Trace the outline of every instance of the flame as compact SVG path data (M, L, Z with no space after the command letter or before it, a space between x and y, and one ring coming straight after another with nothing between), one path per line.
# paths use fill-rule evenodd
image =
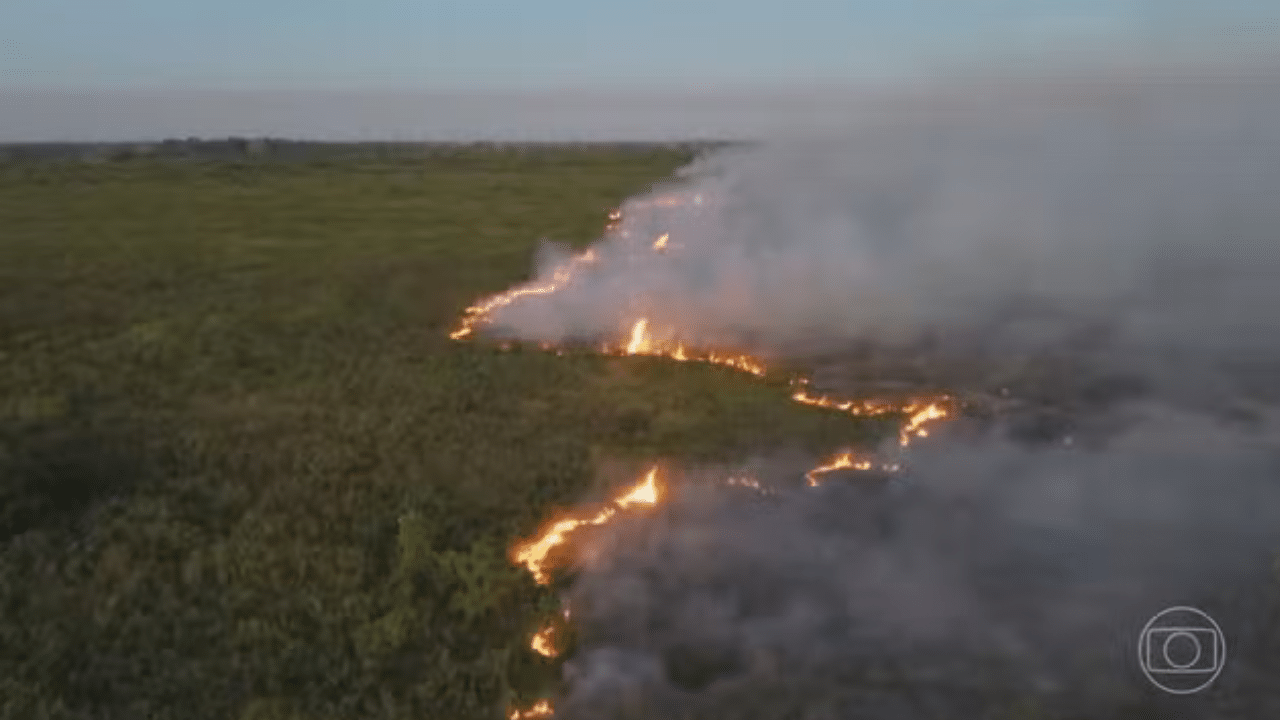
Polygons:
M657 504L659 497L659 489L657 483L657 475L658 469L655 465L648 473L643 480L628 493L615 501L618 507L625 510L636 504L651 506Z
M555 625L548 625L533 635L530 645L531 649L538 654L548 658L555 658L559 653L554 643Z
M843 470L867 471L877 467L873 461L864 457L860 457L853 451L844 451L835 455L820 465L807 472L805 476L809 487L817 487L821 484L819 480L819 476L832 472ZM900 465L896 463L882 463L877 468L883 471L894 472L900 470Z
M604 346L603 351L610 354L654 356L663 357L682 362L698 362L725 366L760 377L766 376L767 370L762 361L749 355L712 351L706 351L698 353L691 351L681 342L660 342L650 331L648 318L641 318L631 325L626 344L620 347Z
M864 400L841 399L810 393L806 379L797 382L802 387L791 395L793 400L801 404L844 412L857 416L877 416L893 413L907 414L908 418L899 430L899 445L906 447L913 437L928 437L928 432L924 425L932 421L949 418L951 414L949 407L953 401L952 397L944 395L933 398L915 398L900 404L878 399Z
M554 270L551 280L519 287L496 295L467 308L458 326L449 336L453 340L459 340L473 333L477 325L483 322L496 310L510 305L521 297L553 294L567 284L582 266L593 264L598 259L593 249L589 249L572 258Z
M454 340L460 340L472 334L494 311L510 305L522 297L553 294L561 289L573 279L581 266L596 263L597 257L593 249L587 249L554 270L550 280L528 284L489 297L465 309L462 319L449 336ZM688 198L677 193L646 199L632 201L631 205L636 208L651 207L675 207L691 203L701 207L704 197L700 193ZM630 233L623 227L624 212L619 208L609 211L605 230L606 235L618 232L625 237ZM651 247L655 252L663 252L669 247L670 233L663 233L655 239Z
M552 552L566 542L570 533L584 526L597 526L608 522L621 510L625 510L637 505L653 506L657 504L660 494L657 477L658 467L654 466L641 482L617 499L591 516L584 518L566 518L553 523L534 539L516 546L513 552L513 560L518 564L524 565L539 584L547 584L551 578L548 567L548 559Z
M917 399L898 405L882 400L869 400L865 401L843 400L811 394L807 389L802 389L791 396L795 400L803 404L846 412L858 416L877 416L893 412L906 414L907 418L897 432L900 447L907 447L913 438L929 436L925 426L929 422L948 418L951 414L949 407L952 400L948 395L932 399ZM854 470L865 471L877 467L872 460L858 457L855 452L846 450L836 455L805 474L809 487L816 487L820 484L818 477L824 474L841 470ZM884 463L877 466L881 471L896 472L901 468L898 463Z
M548 524L537 536L512 547L512 561L525 567L539 584L550 583L551 554L567 543L574 532L583 527L604 525L622 512L638 506L655 506L663 499L656 465L637 483L607 505L591 513L572 515ZM864 417L900 414L907 416L898 432L899 445L906 447L913 438L927 436L926 424L951 416L952 399L946 395L900 401L840 398L811 392L808 377L795 380L797 388L790 397L798 403ZM642 317L631 322L624 343L603 345L605 354L659 356L682 362L701 362L725 366L763 378L767 373L763 360L744 353L705 349L692 351L672 331L656 337L649 317ZM556 268L549 280L526 284L486 298L467 308L450 338L457 341L471 335L496 311L526 297L554 294L573 281L580 269L598 261L594 250L588 249ZM878 466L874 460L845 449L805 474L809 487L818 487L821 475L842 470L866 471ZM686 196L669 194L629 202L628 208L667 207L705 204L703 195ZM556 625L550 622L531 637L530 648L544 657L555 658L560 652L555 643ZM510 709L507 720L531 720L550 717L555 713L551 701L543 698L527 709ZM630 237L621 208L609 211L605 232L625 239ZM728 477L723 485L747 488L768 496L776 492L750 477ZM662 233L648 247L659 254L671 248L669 233ZM892 472L900 469L897 463L881 463L879 469ZM542 349L562 354L564 349L543 342ZM569 621L568 606L562 608L563 620Z
M857 416L875 416L887 414L892 412L896 409L892 404L886 401L877 399L859 400L834 398L829 396L811 394L806 386L793 393L791 397L797 403L827 409L831 409ZM800 385L807 385L807 381L801 380Z
M642 318L633 325L628 343L625 350L625 354L646 354L650 352L652 346L647 331L648 320Z
M532 720L538 718L547 718L553 716L554 710L549 700L544 699L539 701L529 708L525 710L511 709L508 715L508 720Z
M922 425L933 420L945 419L950 415L949 411L941 401L927 403L922 408L916 404L908 405L903 411L912 413L907 421L899 431L899 442L902 447L908 446L912 437L928 437L928 432Z

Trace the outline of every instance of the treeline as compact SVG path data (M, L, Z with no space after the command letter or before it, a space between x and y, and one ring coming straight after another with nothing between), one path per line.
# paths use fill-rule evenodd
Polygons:
M722 141L552 143L483 141L477 142L329 142L266 138L233 137L212 139L190 137L149 142L108 142L94 143L64 142L0 144L0 162L67 161L102 162L150 158L216 160L222 161L243 159L310 160L344 157L386 157L427 156L477 150L522 152L546 150L564 150L576 148L617 152L648 152L659 149L695 154L731 144Z

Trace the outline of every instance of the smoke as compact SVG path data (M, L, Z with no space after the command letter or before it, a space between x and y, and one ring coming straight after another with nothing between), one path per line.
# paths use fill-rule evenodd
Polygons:
M678 336L782 355L838 350L856 340L870 340L883 347L907 347L928 336L954 352L981 349L1008 362L1046 348L1063 348L1088 335L1112 362L1162 380L1175 360L1178 378L1224 360L1273 372L1280 334L1272 309L1280 306L1280 204L1280 75L1257 72L1228 77L1134 77L1029 83L971 83L890 101L872 100L843 134L768 143L721 152L685 168L681 182L623 205L624 224L593 247L598 259L556 294L527 299L494 313L493 331L520 338L550 342L617 337L639 313ZM549 250L541 257L539 280L547 280L565 257ZM654 253L649 245L667 232L670 250Z
M582 639L567 667L568 694L559 707L564 717L801 717L950 718L1001 717L1032 697L1050 717L1103 716L1159 695L1142 677L1134 659L1142 624L1164 607L1187 604L1203 607L1221 623L1232 655L1217 692L1201 702L1233 702L1250 710L1240 717L1269 717L1280 697L1273 684L1278 658L1266 603L1273 600L1272 553L1280 549L1280 460L1276 438L1227 429L1209 418L1146 405L1142 422L1113 438L1105 449L1037 448L998 439L951 439L919 447L906 474L889 479L851 476L815 489L785 487L799 475L776 466L764 476L777 492L759 497L728 488L684 487L655 519L615 527L582 550L592 558L567 597ZM1178 711L1210 707L1182 701Z
M794 488L804 469L774 462L759 478L779 491L759 499L689 488L647 523L611 526L567 597L582 638L567 667L564 717L909 718L1031 717L1028 701L1054 716L1104 716L1172 701L1141 678L1134 652L1142 624L1165 606L1198 605L1217 617L1229 639L1230 664L1212 692L1171 708L1228 717L1266 717L1280 712L1274 559L1280 548L1280 438L1274 416L1280 384L1280 76L1261 72L1230 78L1142 75L1029 85L971 83L867 107L845 132L724 150L686 168L678 182L623 206L623 222L593 247L594 259L557 293L527 297L493 313L489 332L548 342L616 339L637 316L676 338L829 364L831 385L875 366L883 380L922 366L955 391L1010 389L1010 400L1061 413L1049 431L1028 432L1017 412L997 412L996 434L953 423L945 436L914 445L900 477L853 476L813 489ZM548 247L538 265L544 282L566 257Z

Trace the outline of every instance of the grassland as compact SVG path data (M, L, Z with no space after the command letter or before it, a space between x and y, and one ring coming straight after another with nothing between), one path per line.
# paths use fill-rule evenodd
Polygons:
M716 457L775 442L826 448L850 437L852 421L789 404L783 387L712 367L676 366L653 359L555 355L448 341L447 330L468 302L526 278L539 237L581 245L597 237L609 210L690 159L676 150L496 150L295 162L159 160L0 164L0 718L496 718L507 702L554 690L558 668L526 650L528 634L554 607L554 597L506 562L506 547L591 487L602 459L653 455Z

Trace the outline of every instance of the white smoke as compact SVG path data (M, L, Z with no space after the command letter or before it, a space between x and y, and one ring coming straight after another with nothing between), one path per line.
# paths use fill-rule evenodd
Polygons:
M1247 707L1251 711L1231 717L1263 717L1280 699L1274 684L1275 644L1273 559L1280 548L1280 445L1277 438L1225 428L1210 419L1156 405L1141 408L1145 419L1101 449L1033 448L1005 441L945 441L921 445L905 474L889 481L862 477L745 500L740 493L681 492L654 521L619 527L588 550L596 560L577 579L568 599L583 638L567 668L570 692L561 706L566 717L623 717L638 702L637 718L801 717L823 706L833 717L938 718L1002 717L1024 698L1036 698L1048 717L1107 716L1121 706L1155 701L1133 660L1141 626L1156 612L1171 605L1199 604L1219 620L1228 636L1232 664L1206 705L1179 705L1178 711ZM788 474L774 472L764 481L785 482Z
M855 339L900 346L929 334L1017 350L1057 346L1086 327L1102 334L1133 363L1168 356L1250 360L1280 348L1280 325L1272 319L1280 301L1280 204L1280 77L1256 73L1245 78L1096 80L1043 87L971 85L963 98L955 89L868 108L857 125L839 136L775 142L721 152L686 168L684 180L662 192L680 194L684 204L665 207L644 196L623 206L625 225L592 248L599 259L557 294L526 299L494 314L493 330L532 340L614 337L641 313L697 342L737 342L776 354L836 347ZM666 232L671 250L653 253L648 246ZM557 259L547 255L539 279L550 277Z
M569 667L568 717L976 717L1017 710L1001 704L1026 696L1041 698L1052 713L1092 716L1156 701L1131 661L1137 631L1151 614L1169 605L1205 603L1227 627L1237 650L1219 694L1178 709L1261 717L1277 713L1277 628L1267 626L1274 554L1280 549L1280 436L1268 405L1280 398L1280 75L1258 72L1239 77L1174 78L1140 74L1042 86L973 84L874 106L842 134L734 148L696 162L673 186L624 205L624 224L593 247L597 259L560 292L515 303L493 315L492 331L540 341L615 338L641 314L689 339L805 358L855 347L927 348L942 365L974 360L1004 381L1024 375L1016 395L1053 397L1072 412L1084 413L1107 373L1130 373L1146 396L1105 407L1091 442L1034 447L987 434L917 444L899 480L838 483L749 505L691 493L669 507L659 521L620 543L578 579L569 598L584 639ZM1065 357L1054 375L1035 368ZM669 233L666 252L649 247ZM544 280L559 259L546 256Z

